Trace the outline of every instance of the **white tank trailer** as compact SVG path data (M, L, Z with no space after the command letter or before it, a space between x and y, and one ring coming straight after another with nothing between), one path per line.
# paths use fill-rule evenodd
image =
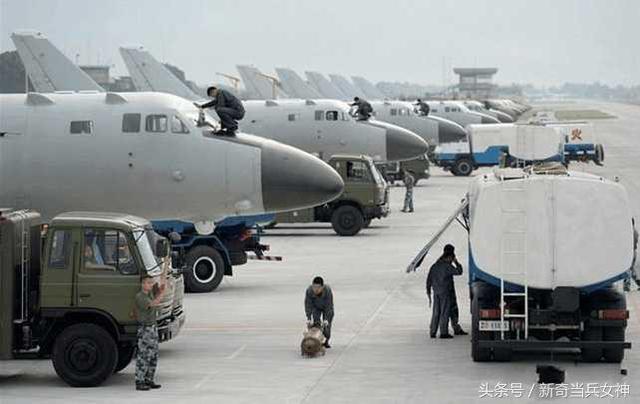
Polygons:
M408 271L414 270L449 224L458 218L468 231L469 249L468 267L472 318L472 357L474 361L510 360L514 350L555 350L559 348L580 349L582 360L592 362L620 362L631 344L624 341L628 315L624 296L613 285L625 277L634 260L634 232L630 203L625 188L620 184L594 175L568 171L559 165L524 169L496 169L493 173L479 176L470 185L467 197L446 223L409 266Z

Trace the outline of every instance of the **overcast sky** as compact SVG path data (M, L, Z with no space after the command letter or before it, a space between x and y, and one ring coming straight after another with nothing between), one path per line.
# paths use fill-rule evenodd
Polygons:
M408 81L426 84L441 84L454 79L450 67L499 67L495 81L502 84L515 82L551 85L567 81L578 82L600 81L609 84L640 84L640 1L636 0L437 0L349 0L135 0L0 0L0 51L15 49L8 35L15 30L34 29L44 33L66 54L74 58L77 53L81 64L107 63L115 65L115 75L127 74L117 48L122 45L144 45L156 58L182 67L189 78L203 85L217 80L216 71L236 74L235 64L253 64L265 72L272 72L275 67L290 67L302 73L306 70L364 76L373 81Z

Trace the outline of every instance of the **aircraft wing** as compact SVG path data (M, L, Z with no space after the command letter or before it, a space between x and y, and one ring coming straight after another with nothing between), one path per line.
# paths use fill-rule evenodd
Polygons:
M421 250L415 258L410 263L406 270L407 273L411 272L415 272L420 266L430 250L454 221L456 220L459 215L467 209L468 205L468 200L465 198L455 210L447 219L439 229Z
M54 46L43 34L35 32L26 32L22 33L12 33L11 38L25 67L27 73L36 92L45 93L59 91L95 91L104 92L105 90Z
M163 92L179 96L186 99L194 101L198 101L204 99L179 79L161 63L142 47L120 47L120 52L129 72L135 87L139 91L146 91Z

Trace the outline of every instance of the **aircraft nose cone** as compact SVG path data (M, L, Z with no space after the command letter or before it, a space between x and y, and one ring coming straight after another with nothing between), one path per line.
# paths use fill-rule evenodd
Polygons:
M483 114L481 117L481 123L484 124L492 124L499 123L501 122L497 119L491 116Z
M439 138L439 143L448 143L461 141L465 139L467 134L465 129L460 125L454 122L446 120L441 120L438 122Z
M497 114L497 118L498 118L500 122L505 123L513 123L514 121L514 119L509 115L505 113L501 113L501 112Z
M428 144L421 137L410 131L393 125L388 125L386 132L386 139L387 159L390 161L398 161L409 160L424 155L428 150Z
M298 209L320 205L335 199L343 192L344 184L338 173L330 166L318 158L293 147L270 141L262 145L261 159L262 187L263 205L266 212L274 212Z

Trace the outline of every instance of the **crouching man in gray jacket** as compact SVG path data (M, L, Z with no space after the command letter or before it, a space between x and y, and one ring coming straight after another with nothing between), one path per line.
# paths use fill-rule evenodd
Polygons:
M308 324L321 328L326 339L324 344L325 348L330 348L329 341L331 334L331 325L334 315L333 295L329 285L325 285L322 277L318 276L313 279L312 285L307 288L305 295L305 310Z

